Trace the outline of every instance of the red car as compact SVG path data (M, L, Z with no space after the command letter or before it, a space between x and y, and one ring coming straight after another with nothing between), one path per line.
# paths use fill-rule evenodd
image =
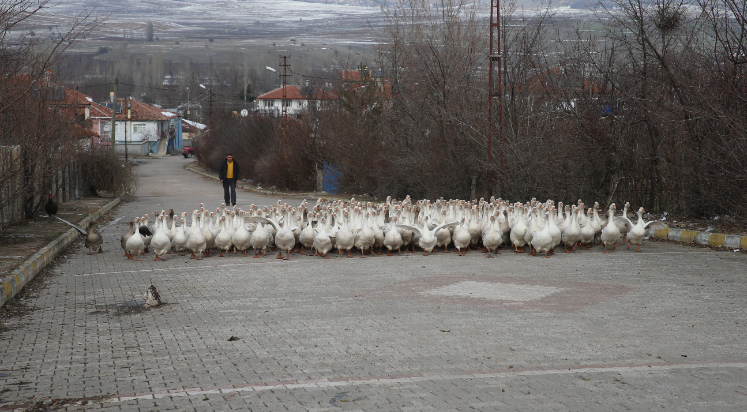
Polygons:
M196 153L196 149L194 147L188 146L186 147L184 147L184 149L183 154L184 158L192 158L195 153Z

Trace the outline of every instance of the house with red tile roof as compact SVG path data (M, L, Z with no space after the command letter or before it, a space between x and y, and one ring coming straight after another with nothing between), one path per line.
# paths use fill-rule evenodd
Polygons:
M167 145L173 150L181 147L181 125L180 116L176 113L145 103L133 98L118 98L115 128L115 149L119 154L124 152L124 144L128 144L128 153L139 155L146 155L150 153L158 153L165 154L167 150ZM92 116L99 124L101 135L108 137L111 129L111 103L106 103L107 114L102 112L102 116Z
M297 116L307 108L310 104L315 106L321 108L333 101L337 100L338 96L325 88L313 88L309 86L302 87L300 86L290 85L267 92L261 95L256 98L257 106L260 113L281 116L284 106L288 116Z
M111 111L110 109L95 102L91 97L76 90L61 86L53 86L55 91L53 99L50 99L50 106L58 108L60 115L70 116L75 119L76 125L75 129L79 131L82 138L90 139L89 147L94 147L109 146L108 140L102 141L102 136L108 139L108 132L102 134L101 118L111 118Z

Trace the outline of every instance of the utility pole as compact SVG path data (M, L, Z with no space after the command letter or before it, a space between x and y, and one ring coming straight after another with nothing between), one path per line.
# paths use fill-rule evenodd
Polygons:
M286 87L287 83L286 78L290 76L287 72L287 68L291 66L286 61L292 56L282 56L281 54L280 58L282 59L282 64L278 64L283 68L283 74L281 75L282 81L282 93L281 110L282 119L284 122L287 115L286 103L287 101L287 96Z
M500 0L491 0L491 5L489 47L489 63L488 82L489 86L488 103L488 159L490 187L490 193L494 188L494 180L492 164L492 145L493 137L497 136L499 142L500 160L499 164L500 170L499 195L503 188L504 161L503 134L502 77L501 63L502 63L501 45L500 8ZM494 99L497 99L498 123L497 127L493 123L494 105ZM493 73L497 70L498 76L496 83L493 79Z
M128 94L126 100L127 119L125 122L124 132L125 138L124 137L125 145L125 156L127 162L128 160L128 146L127 131L131 117L131 104L130 100L131 98L130 94Z
M287 115L287 92L286 88L287 84L286 78L290 76L287 72L289 65L286 61L292 56L279 56L282 60L282 64L279 65L283 68L283 72L281 76L282 80L282 99L281 104L282 108L281 115L281 126L285 126L286 119ZM282 127L279 136L279 148L281 153L285 157L283 150L283 134L286 131L284 127Z
M118 84L118 78L115 78L115 82L114 91L110 94L110 98L112 103L112 111L111 130L110 134L111 138L111 150L113 155L116 155L115 148L115 141L116 119L116 107Z
M212 111L213 103L212 92L212 88L208 88L209 98L209 135L212 139L213 133L213 109Z

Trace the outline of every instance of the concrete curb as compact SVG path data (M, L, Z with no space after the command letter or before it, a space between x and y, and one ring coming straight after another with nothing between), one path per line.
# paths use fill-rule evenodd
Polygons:
M701 245L708 245L718 247L725 247L735 249L747 249L747 236L733 235L726 235L717 233L693 231L673 228L655 230L651 233L647 233L648 236L660 239L689 243L693 243Z
M18 294L26 284L30 281L69 245L79 237L79 232L72 228L50 243L45 246L25 261L16 269L11 272L10 276L7 276L0 281L2 285L4 293L0 293L0 306L2 306L8 301ZM121 202L121 198L118 198L108 203L96 212L82 220L78 226L86 227L91 220L97 219L115 207Z

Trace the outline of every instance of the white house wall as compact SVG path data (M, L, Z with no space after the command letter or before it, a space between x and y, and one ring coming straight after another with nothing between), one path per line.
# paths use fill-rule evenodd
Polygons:
M122 121L116 120L117 125L116 142L124 142L125 136L122 131L123 131L126 123L127 127L127 133L126 137L128 142L141 142L148 139L146 138L150 135L152 141L159 140L161 135L161 131L168 130L168 121L136 121L132 120L126 121ZM145 133L134 133L133 131L135 124L145 124Z
M264 102L270 99L262 100L258 106L261 112L273 112L279 115L282 113L281 99L274 99L271 107L266 107ZM306 108L307 104L307 100L301 100L287 99L291 101L291 105L288 107L286 109L287 114L298 114Z

